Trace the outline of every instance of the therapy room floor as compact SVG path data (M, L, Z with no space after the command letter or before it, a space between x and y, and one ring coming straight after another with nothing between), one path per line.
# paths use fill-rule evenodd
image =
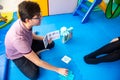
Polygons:
M108 43L114 38L120 36L120 17L119 17L112 19L106 19L104 13L101 11L96 11L91 13L90 17L88 22L84 24L81 24L81 18L78 16L74 16L71 14L65 14L49 16L43 17L43 19L40 27L34 27L33 31L37 31L38 33L38 35L43 35L43 37L46 33L57 30L61 30L59 29L63 26L69 27L68 28L72 26L74 28L73 31L73 36L71 40L70 40L65 44L64 45L61 41L61 38L56 40L55 39L55 44L56 44L54 48L48 51L47 51L40 53L42 59L51 64L59 67L63 67L67 68L72 72L74 76L74 80L119 80L120 78L119 74L120 72L120 60L113 62L102 63L94 65L88 64L85 63L83 59L84 56L94 51L104 45ZM12 61L10 61L9 65L6 66L10 66L9 67L5 69L5 54L4 41L4 37L11 24L17 19L16 16L16 14L14 14L14 20L8 25L4 28L0 29L0 74L0 80L3 80L3 76L6 77L4 76L8 77L9 80L30 80L24 76L18 69ZM60 75L54 72L40 68L40 75L38 80L61 80L60 77ZM69 64L64 63L61 59L64 55L66 55L72 59ZM9 73L6 75L5 76L5 71Z

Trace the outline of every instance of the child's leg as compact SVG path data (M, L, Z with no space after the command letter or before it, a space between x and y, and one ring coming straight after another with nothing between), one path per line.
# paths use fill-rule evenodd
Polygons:
M89 54L84 57L85 62L89 64L96 64L100 62L96 59L99 59L95 57L102 55L103 54L109 54L115 50L119 49L120 47L120 41L116 41L118 42L110 43L102 47L94 52Z
M112 62L120 59L120 49L119 49L117 50L116 50L113 52L105 56L98 58L99 62Z

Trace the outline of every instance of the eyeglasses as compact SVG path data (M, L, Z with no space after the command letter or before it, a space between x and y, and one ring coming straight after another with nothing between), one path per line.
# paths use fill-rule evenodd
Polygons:
M31 18L34 19L41 19L43 17L41 16L36 18Z
M31 18L34 19L35 19L39 20L43 17L41 16L40 16L36 18Z
M42 18L33 18L31 19L36 19L40 20Z

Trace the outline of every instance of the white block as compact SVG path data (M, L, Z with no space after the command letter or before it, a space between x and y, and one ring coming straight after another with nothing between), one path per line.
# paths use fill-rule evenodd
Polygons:
M71 61L71 58L65 55L61 60L67 64Z

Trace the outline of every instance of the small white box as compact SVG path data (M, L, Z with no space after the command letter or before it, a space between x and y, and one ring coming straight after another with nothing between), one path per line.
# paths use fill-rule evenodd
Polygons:
M71 61L71 58L65 55L61 60L67 64Z

